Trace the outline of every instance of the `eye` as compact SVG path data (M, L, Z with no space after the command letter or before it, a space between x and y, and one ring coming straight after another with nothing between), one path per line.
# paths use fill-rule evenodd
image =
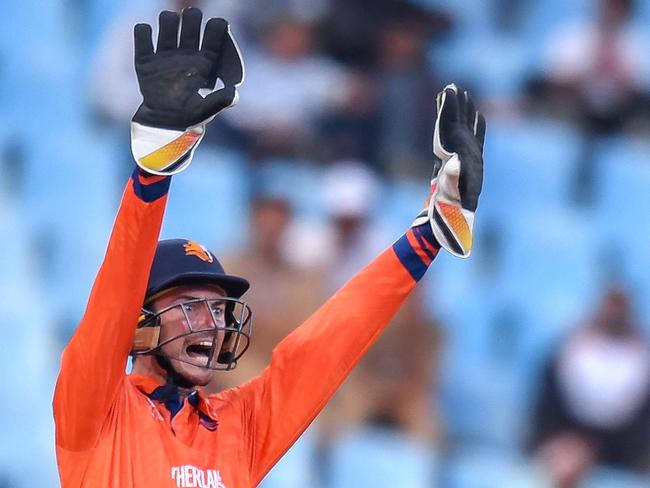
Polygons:
M225 305L221 302L214 302L210 304L211 310L214 314L214 315L218 317L222 316L225 312Z
M191 303L185 303L181 306L183 306L183 310L184 310L187 312L191 312L193 309L193 304Z

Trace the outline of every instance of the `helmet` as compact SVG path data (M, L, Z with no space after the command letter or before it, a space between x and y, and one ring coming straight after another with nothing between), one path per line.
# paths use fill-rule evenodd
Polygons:
M180 284L197 283L212 283L218 285L225 290L228 297L239 298L249 289L249 282L243 278L226 274L223 267L210 251L197 242L181 239L169 239L160 241L157 246L149 277L146 293L145 303L161 291Z
M212 350L204 364L197 365L213 369L234 369L238 360L248 347L252 328L252 312L246 303L240 299L250 286L248 281L243 278L226 274L222 266L209 250L197 242L183 239L160 240L157 247L151 268L145 296L145 302L139 319L131 354L138 355L154 353L161 354L160 348L168 343L199 331L193 329L190 315L183 311L189 329L187 333L160 342L160 317L174 308L183 306L185 303L154 312L148 309L147 305L162 292L176 286L195 283L219 285L225 292L225 298L218 300L225 304L225 323L220 325L214 322L214 331L225 329L225 338L219 351ZM211 307L211 301L206 299L192 300L195 306ZM217 366L212 366L212 358L216 355Z

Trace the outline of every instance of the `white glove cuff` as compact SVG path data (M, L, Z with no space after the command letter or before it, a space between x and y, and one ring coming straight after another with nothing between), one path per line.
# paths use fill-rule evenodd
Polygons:
M457 202L448 202L443 199L438 197L432 201L429 211L429 218L434 236L441 246L453 255L465 258L470 256L472 250L473 240L473 234L474 212L464 209Z
M131 126L131 146L133 156L138 166L148 173L156 175L167 176L176 174L187 168L190 164L195 150L205 134L205 122L182 131L157 128L143 125L132 121Z

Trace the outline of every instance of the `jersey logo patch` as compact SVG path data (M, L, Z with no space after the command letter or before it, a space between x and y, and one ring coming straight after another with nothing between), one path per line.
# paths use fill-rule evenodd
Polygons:
M184 246L185 254L188 256L194 256L208 263L212 263L214 259L211 253L205 247L198 243L194 241L188 241Z

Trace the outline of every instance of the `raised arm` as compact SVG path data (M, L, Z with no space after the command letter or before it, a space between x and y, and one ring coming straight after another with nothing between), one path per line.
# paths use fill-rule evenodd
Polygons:
M125 375L126 361L131 350L162 222L171 176L187 167L209 121L219 112L237 102L237 87L243 79L243 66L226 20L210 19L206 25L202 43L199 48L202 19L201 11L189 8L183 11L182 21L177 13L167 11L161 12L157 48L154 52L150 25L138 24L135 28L135 65L143 101L132 120L132 150L138 166L126 188L114 226L104 261L96 278L84 316L73 337L64 352L53 403L57 446L71 450L81 450L92 446L96 440ZM218 78L225 84L222 89L214 91Z
M431 196L407 233L351 280L311 317L280 343L274 351L270 366L257 378L238 389L226 393L233 402L240 402L248 429L244 434L250 443L250 466L253 484L257 484L318 414L356 364L377 338L415 286L442 247L455 255L466 257L471 253L473 220L482 184L482 149L485 132L485 121L474 107L467 93L450 84L436 99L438 112L434 134L434 171L431 183Z
M276 347L269 367L260 376L242 387L244 410L249 415L248 424L251 430L247 435L251 442L251 472L255 486L318 414L353 368L378 337L421 278L439 250L431 232L425 229L412 229L351 280L306 321Z
M104 260L94 283L84 316L64 352L54 398L57 444L68 449L82 449L94 442L125 372L126 363L132 344L137 321L143 301L150 267L155 251L166 203L170 177L145 178L136 170L130 180L124 193Z

